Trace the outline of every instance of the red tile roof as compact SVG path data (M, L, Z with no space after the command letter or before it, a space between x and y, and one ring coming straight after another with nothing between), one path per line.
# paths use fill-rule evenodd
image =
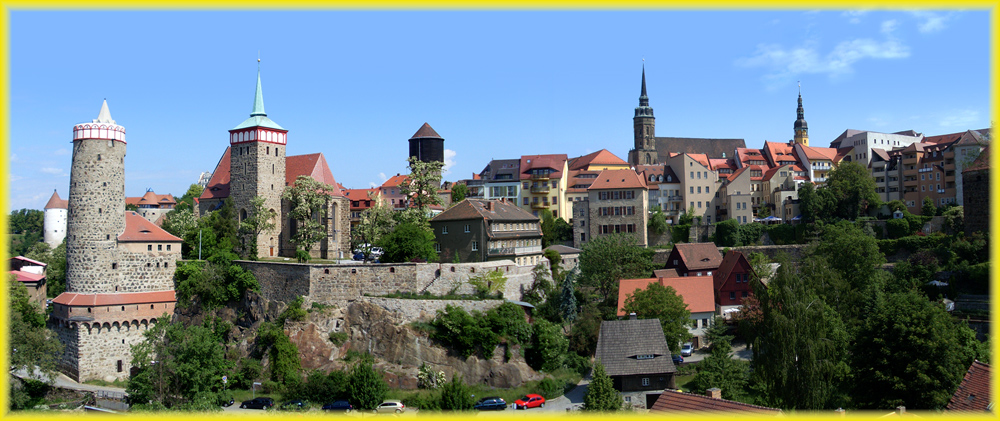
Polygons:
M142 217L137 213L133 211L125 211L125 230L122 234L118 236L118 241L125 242L181 242L181 239L169 233Z
M732 416L734 412L748 412L762 415L766 414L777 415L781 413L780 409L771 408L722 399L717 399L704 395L688 393L670 390L666 390L656 400L650 411L655 413L664 412L725 412L727 416Z
M8 272L16 276L16 280L20 282L37 282L41 280L46 278L46 276L42 274L38 274L16 270L12 270Z
M411 138L411 139L420 138L442 138L429 124L425 122Z
M339 185L334 178L322 153L314 153L305 155L287 156L285 161L286 165L286 186L292 186L299 175L308 176L319 182L326 184L333 187L332 191L334 196L343 196L343 192L338 187Z
M151 191L147 191L142 197L126 197L126 204L137 205L163 205L176 204L176 201L171 194L167 194L159 195Z
M569 164L570 165L569 169L574 170L586 169L591 165L599 166L600 165L623 165L628 166L628 163L605 149L596 152L572 159Z
M792 146L786 143L766 142L763 149L768 157L770 166L774 166L781 165L781 162L786 162L790 161L797 162L798 160L793 153Z
M990 147L988 146L982 150L980 154L973 162L969 167L965 168L962 172L983 170L990 170Z
M404 183L408 179L408 175L403 175L397 174L391 177L379 187L383 188L400 186L399 185Z
M231 147L227 147L223 154L214 171L211 178L199 199L222 199L228 197L230 192L230 160Z
M741 175L749 169L752 168L749 166L745 166L741 168L733 172L733 173L728 176L728 180L733 181L735 180Z
M17 257L12 257L11 260L17 260L29 263L32 265L44 267L48 265L46 263L35 260L22 256L15 256Z
M988 413L992 408L992 396L990 387L991 365L977 361L973 361L965 376L950 400L945 409L955 411L973 411L983 413Z
M710 170L712 170L711 163L707 155L705 154L687 154L688 156L696 161Z
M807 158L811 160L832 160L836 157L837 153L837 149L831 148L812 147L808 146L802 146L803 151L804 151Z
M674 277L678 276L676 269L658 269L654 271L654 277L659 278Z
M621 170L605 170L601 172L591 185L588 190L607 189L621 189L646 188L646 184L634 170L630 169L623 169Z
M102 306L136 304L151 303L172 302L176 301L175 290L164 291L129 293L99 294L86 294L65 292L59 295L53 302L59 304L69 306Z
M566 154L551 154L547 155L523 155L520 159L519 167L520 171L520 179L531 179L530 169L541 169L548 168L554 171L550 173L549 177L553 179L557 179L562 177L562 170L564 164L568 159Z
M59 209L68 209L68 200L61 199L58 195L55 189L48 202L46 204L43 209L48 209L52 208Z
M714 269L718 268L722 261L722 257L718 250L718 247L713 243L677 243L674 247L686 267L690 270L695 270Z
M369 204L366 205L366 201L373 200L378 200L379 190L375 188L369 189L347 189L343 190L344 194L351 202L350 206L352 210L361 210L369 208L373 205ZM358 206L354 206L354 202L359 202Z
M626 315L624 308L627 297L634 294L637 290L646 289L650 283L656 283L673 288L687 305L687 309L692 313L711 312L715 311L713 280L712 276L689 276L685 277L630 279L619 280L618 316Z

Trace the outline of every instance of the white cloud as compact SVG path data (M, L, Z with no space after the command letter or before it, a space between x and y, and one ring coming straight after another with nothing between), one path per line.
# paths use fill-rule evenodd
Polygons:
M16 155L18 154L11 154L9 161L10 163L19 162L19 157Z
M63 169L61 168L44 167L39 169L42 172L47 174L58 175L63 175Z
M841 16L846 17L850 24L858 24L861 22L861 18L865 15L871 11L869 10L860 9L856 10L849 10L842 13Z
M912 11L909 13L921 21L918 24L918 30L922 33L931 33L938 32L946 28L946 22L951 19L953 13L942 14L926 11Z
M971 125L975 123L979 120L979 111L970 109L965 109L961 110L956 110L944 115L939 123L941 127L949 128L972 129Z
M814 41L808 41L798 47L788 48L778 44L759 44L755 53L751 56L737 59L735 64L742 67L762 67L770 70L763 77L773 89L795 79L794 77L803 74L825 74L834 77L852 73L854 64L864 59L896 59L905 58L910 55L909 47L891 36L896 27L896 21L887 21L882 23L882 31L887 37L882 41L866 38L842 41L826 54L820 53L818 44Z
M444 149L444 164L442 170L442 175L450 174L450 168L455 165L454 157L456 156L456 152L449 149Z
M388 179L388 178L384 172L379 172L378 177L380 181L378 183L374 182L369 182L370 189L371 188L376 188L380 186L385 183Z
M53 152L53 155L62 156L68 155L71 152L67 149L65 148L61 148L59 149L58 149Z

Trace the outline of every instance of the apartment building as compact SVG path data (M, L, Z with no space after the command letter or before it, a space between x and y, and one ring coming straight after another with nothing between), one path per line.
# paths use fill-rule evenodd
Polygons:
M648 189L644 180L634 171L630 169L602 171L588 190L588 200L574 203L574 208L578 209L576 215L587 219L574 220L574 245L578 248L597 236L621 233L632 234L636 239L638 245L645 247L647 243L648 201ZM587 208L584 212L583 207Z
M710 224L718 221L715 212L715 204L718 200L716 193L721 185L718 174L711 168L708 157L703 154L676 154L667 159L667 165L673 168L680 181L684 198L682 204L684 211L693 211L695 217L703 217L702 224Z
M525 155L520 158L518 171L521 188L518 198L518 204L525 210L538 217L540 210L547 209L551 211L554 217L566 216L572 209L566 198L566 190L568 186L568 159L566 154L553 154L549 155Z

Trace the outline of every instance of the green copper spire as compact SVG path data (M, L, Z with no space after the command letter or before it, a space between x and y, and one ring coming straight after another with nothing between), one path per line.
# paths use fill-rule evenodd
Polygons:
M266 116L263 100L260 73L260 60L258 57L258 70L256 90L254 104L251 116Z

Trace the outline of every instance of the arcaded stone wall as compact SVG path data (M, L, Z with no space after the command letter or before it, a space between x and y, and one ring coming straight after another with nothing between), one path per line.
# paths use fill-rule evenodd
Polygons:
M94 379L109 381L128 378L131 366L131 347L142 342L144 338L143 334L152 325L147 322L131 322L115 323L74 323L56 326L55 330L60 341L64 346L64 353L61 363L61 370L78 382Z

